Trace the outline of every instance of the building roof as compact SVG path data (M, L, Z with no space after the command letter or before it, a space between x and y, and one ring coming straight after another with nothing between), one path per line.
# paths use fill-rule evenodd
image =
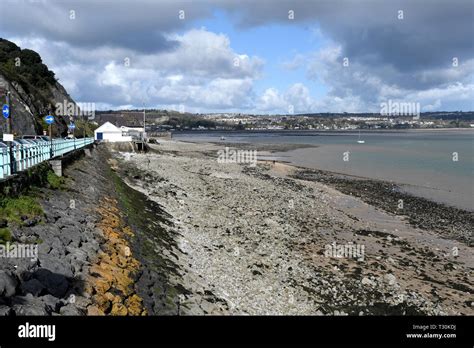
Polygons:
M113 132L121 133L122 131L122 130L114 125L110 122L106 122L95 130L95 132L104 132L115 133Z

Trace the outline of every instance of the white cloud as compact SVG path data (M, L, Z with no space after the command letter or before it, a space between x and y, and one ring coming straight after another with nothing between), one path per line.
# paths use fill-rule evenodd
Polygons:
M53 42L41 39L15 39L23 47L30 47L40 53L49 67L54 71L66 88L79 102L101 102L104 106L131 105L141 106L143 101L150 106L184 105L185 108L200 107L211 110L215 108L250 108L253 103L253 83L259 76L264 63L260 58L232 50L230 40L226 35L213 33L202 28L190 30L180 35L173 35L169 38L179 43L174 50L137 55L133 50L122 48L109 48L99 47L92 49L72 47L65 43Z
M255 112L263 112L283 114L288 113L301 113L314 111L316 102L310 95L309 89L301 83L296 83L292 85L283 93L274 88L267 88L258 99L255 108Z
M421 69L414 73L401 72L388 65L380 65L374 66L349 59L349 66L344 66L342 47L333 43L308 56L306 60L308 77L312 80L322 83L328 88L328 95L310 105L320 111L349 112L380 111L380 103L389 99L410 102L417 102L421 104L423 110L428 111L439 110L443 106L463 105L467 109L473 109L472 101L474 97L473 81L474 71L474 59L468 60L455 67L432 68Z
M284 99L284 97L280 94L278 90L274 88L267 88L264 92L259 98L257 102L256 109L257 111L274 112L280 110L279 112L282 113L283 111L288 109L288 105Z
M182 35L172 35L169 37L179 43L178 47L174 50L152 55L146 55L138 59L137 64L145 68L159 69L167 72L180 73L188 73L194 76L229 78L243 78L247 77L256 78L260 70L263 65L263 61L257 57L250 57L245 54L239 54L233 51L230 45L230 40L226 35L213 33L202 28L200 29L193 29Z
M247 4L234 0L221 1L207 0L194 3L184 0L165 0L157 2L148 0L120 1L113 7L108 2L84 1L75 3L76 20L69 19L70 4L54 1L18 1L4 9L3 33L23 48L27 47L39 52L43 59L77 101L101 103L115 107L126 105L141 105L142 99L150 106L184 105L188 108L250 110L287 113L292 105L295 112L355 111L379 111L380 102L389 99L419 102L424 110L451 109L472 109L474 65L472 38L472 14L470 1L454 0L456 5L438 0L431 6L407 0L376 4L370 8L345 0L326 2L296 2L289 0L264 0ZM227 16L244 30L252 26L264 26L288 22L281 9L294 8L296 16L292 25L311 25L313 41L325 47L312 54L295 53L294 58L280 64L280 68L288 71L306 67L308 80L280 91L267 84L263 93L257 97L253 90L255 80L261 78L264 62L261 58L233 50L229 36L204 29L188 29L195 19L211 18L214 9L220 9L236 15ZM318 98L312 97L308 85L316 83L326 86L327 94ZM398 8L404 8L407 15L403 23L395 19ZM179 9L186 9L186 22L177 18ZM451 59L458 57L459 67L451 67ZM343 67L342 58L349 58L349 67ZM129 59L130 67L124 65L124 59ZM272 44L270 40L261 46Z

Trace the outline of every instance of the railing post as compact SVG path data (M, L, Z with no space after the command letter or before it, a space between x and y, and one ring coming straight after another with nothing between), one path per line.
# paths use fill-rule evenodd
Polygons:
M0 179L3 179L4 177L4 164L5 166L4 159L4 150L2 147L1 153L2 151L0 162L1 160L0 164L1 162L1 168Z

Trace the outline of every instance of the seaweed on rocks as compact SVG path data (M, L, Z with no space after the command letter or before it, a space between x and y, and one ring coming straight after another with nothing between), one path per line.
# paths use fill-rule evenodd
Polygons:
M116 191L119 205L126 221L132 228L135 234L131 242L133 255L137 258L142 265L136 285L137 292L143 300L148 312L155 315L179 315L179 296L188 292L183 285L171 281L169 277L180 278L179 267L170 257L164 256L179 248L172 230L164 228L164 226L172 227L171 216L164 211L157 203L150 200L143 194L128 186L114 171L110 170L108 174L112 178Z
M332 186L341 192L361 198L364 202L384 210L392 214L406 216L411 225L418 228L438 232L443 238L454 239L462 242L469 246L473 246L474 216L474 212L468 211L438 203L421 197L417 197L401 191L399 187L394 183L380 180L374 180L364 179L347 175L312 169L301 169L291 177L298 179L312 181L317 181ZM399 201L403 201L403 207L401 210Z

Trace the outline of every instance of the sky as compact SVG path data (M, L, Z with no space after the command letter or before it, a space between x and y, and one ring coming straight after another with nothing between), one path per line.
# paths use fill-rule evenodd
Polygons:
M474 0L356 0L69 0L0 0L0 37L13 41L18 47L36 50L76 102L95 103L98 109L149 108L170 109L193 112L234 112L264 114L327 112L380 112L383 103L419 103L422 111L474 111Z

